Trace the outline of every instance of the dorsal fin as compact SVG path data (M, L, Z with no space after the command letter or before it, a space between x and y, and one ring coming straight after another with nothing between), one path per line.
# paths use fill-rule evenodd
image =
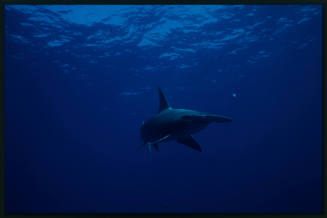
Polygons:
M158 113L159 113L164 110L170 107L169 106L169 105L160 87L158 87L159 98L160 102Z

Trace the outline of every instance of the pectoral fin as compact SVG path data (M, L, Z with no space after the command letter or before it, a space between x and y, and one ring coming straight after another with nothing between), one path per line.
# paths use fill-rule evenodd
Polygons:
M178 142L194 149L200 152L202 152L202 150L199 144L194 139L191 135L183 137L177 139Z
M149 143L145 146L148 146L146 148L148 152L152 152L151 146L153 145L153 147L154 147L156 151L160 151L159 150L158 144L153 144Z
M149 143L147 143L147 151L150 152L152 151L151 146L151 144Z

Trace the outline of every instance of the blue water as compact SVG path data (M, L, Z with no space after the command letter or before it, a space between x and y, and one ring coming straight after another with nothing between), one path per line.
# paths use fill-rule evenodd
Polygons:
M7 5L5 9L5 127L6 213L15 213L200 213L320 213L322 208L322 7L318 5L264 5L158 6ZM161 87L172 107L193 109L231 117L233 122L212 124L194 136L204 152L198 152L176 142L161 143L159 152L149 152L141 148L140 127L143 121L156 114L159 105L157 87Z

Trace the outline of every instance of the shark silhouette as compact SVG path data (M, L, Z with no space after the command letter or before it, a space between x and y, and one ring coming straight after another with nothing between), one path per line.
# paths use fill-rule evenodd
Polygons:
M160 102L159 110L157 114L142 124L141 129L141 136L144 143L148 151L151 151L151 145L158 151L159 149L158 144L164 142L174 140L189 147L201 152L202 150L200 146L197 142L191 135L205 128L209 124L213 122L230 122L231 118L226 117L213 114L206 113L193 110L183 109L175 109L170 106L167 101L160 87L158 87L159 96Z

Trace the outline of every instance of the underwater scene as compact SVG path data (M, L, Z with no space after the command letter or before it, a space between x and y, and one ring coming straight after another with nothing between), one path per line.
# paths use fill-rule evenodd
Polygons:
M5 213L299 213L322 213L322 5L11 5L5 7Z

